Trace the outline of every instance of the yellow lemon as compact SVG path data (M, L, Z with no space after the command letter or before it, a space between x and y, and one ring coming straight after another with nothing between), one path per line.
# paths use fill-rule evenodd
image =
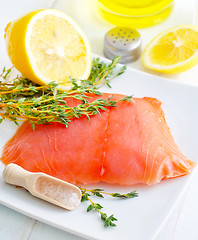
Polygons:
M43 85L53 81L61 85L63 89L67 89L70 85L68 81L70 77L77 79L87 79L90 73L91 67L91 51L89 43L85 35L78 25L68 16L61 12L51 9L44 9L42 10L38 10L31 12L8 24L5 30L5 36L8 54L14 66L26 77L36 83Z
M178 73L183 72L195 66L198 62L198 27L191 25L181 25L169 29L161 33L154 38L147 46L144 51L142 55L142 61L145 67L154 70L161 72L168 73Z

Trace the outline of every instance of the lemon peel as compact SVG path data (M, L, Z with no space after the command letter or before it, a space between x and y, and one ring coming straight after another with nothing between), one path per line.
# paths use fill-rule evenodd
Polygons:
M87 79L90 73L91 67L91 50L89 42L84 33L75 21L65 14L57 10L51 9L44 9L31 12L8 24L5 30L5 38L7 47L7 51L11 61L16 68L18 70L26 77L35 82L42 85L48 84L49 82L54 81L60 85L60 88L66 89L70 87L69 78L71 77L77 79Z

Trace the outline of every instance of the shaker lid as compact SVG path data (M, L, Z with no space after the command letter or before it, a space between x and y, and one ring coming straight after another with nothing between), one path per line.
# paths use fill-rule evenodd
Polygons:
M137 60L141 53L141 37L138 31L135 29L127 27L115 27L107 32L104 39L104 56L112 60L115 56L120 56L120 63L128 63L128 62Z

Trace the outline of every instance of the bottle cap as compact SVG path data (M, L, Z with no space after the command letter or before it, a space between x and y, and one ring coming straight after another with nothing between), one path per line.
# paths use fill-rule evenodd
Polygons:
M141 53L141 37L138 31L135 29L127 27L115 27L107 32L104 39L104 54L107 58L112 60L115 56L120 56L120 58L119 62L122 63L126 63L137 60Z

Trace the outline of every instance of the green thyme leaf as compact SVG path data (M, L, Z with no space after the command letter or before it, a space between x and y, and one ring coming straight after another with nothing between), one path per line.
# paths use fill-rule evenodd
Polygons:
M138 196L138 194L136 191L136 190L125 194L115 193L110 193L104 192L104 189L98 189L100 188L92 189L88 189L80 187L79 188L82 193L82 200L80 201L84 201L84 199L88 201L91 203L87 208L87 212L89 212L92 210L94 210L98 212L101 216L102 221L104 222L104 226L107 227L113 227L117 225L113 222L117 221L113 214L108 217L106 213L100 210L104 207L98 203L94 203L91 199L91 195L104 198L103 194L109 195L116 198L124 199L129 198L133 198Z
M3 80L0 80L0 117L3 119L7 119L15 122L27 120L29 121L33 129L35 129L36 124L48 124L52 122L58 122L68 126L72 118L79 118L85 115L89 121L90 120L90 116L95 115L107 110L107 107L116 107L118 101L112 101L112 98L106 99L97 99L91 102L87 100L92 97L86 94L90 94L103 95L98 89L103 85L107 84L110 88L110 80L123 73L126 67L118 68L116 67L120 57L116 57L112 62L108 64L99 60L99 58L93 59L93 63L90 76L87 80L69 79L69 82L72 86L70 90L62 91L57 89L58 83L52 82L44 86L39 86L28 79L17 75L16 77L8 81L8 77L12 71L12 68L6 70L4 67L1 76ZM79 100L79 105L73 107L67 106L67 98L73 98ZM119 101L124 101L131 100L131 97L125 97L124 99Z

